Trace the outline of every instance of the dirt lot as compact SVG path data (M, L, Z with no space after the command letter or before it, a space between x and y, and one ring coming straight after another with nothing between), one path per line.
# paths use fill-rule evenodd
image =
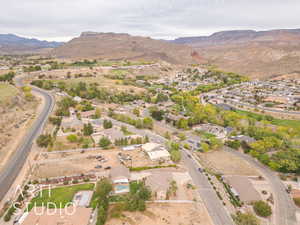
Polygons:
M83 147L83 143L82 142L78 142L74 143L70 142L67 138L69 136L65 135L67 136L57 136L55 141L53 147L47 149L50 151L71 150L69 149L79 149ZM78 138L78 139L82 138L84 139L84 143L87 143L89 148L96 147L96 145L90 137L86 137L78 135L74 132L70 132L69 134L76 134Z
M73 153L61 153L51 154L43 153L40 157L36 162L36 168L32 176L37 179L40 178L45 178L65 176L74 175L85 173L89 173L93 172L97 173L99 172L103 172L105 167L109 166L114 167L120 165L119 161L117 157L118 151L116 150L101 150L97 151L92 151L84 153L77 152ZM107 162L99 162L95 157L101 155ZM97 169L94 167L100 165L103 167L101 169Z
M142 213L140 212L128 213L130 212L125 212L123 217L120 219L112 219L108 220L107 225L211 225L213 224L207 212L205 207L196 203L192 203L190 204L186 203L178 204L161 204L153 203L148 205L146 211Z
M225 175L237 175L254 176L258 176L260 175L258 171L254 168L247 162L237 157L230 153L223 151L212 151L214 152L204 153L198 153L201 159L201 162L207 167L212 169Z
M35 114L37 113L37 101L31 102L27 102L19 93L17 89L9 85L5 84L0 86L0 171L5 165L5 164L17 147L20 141L26 133L28 129L32 124L35 118Z

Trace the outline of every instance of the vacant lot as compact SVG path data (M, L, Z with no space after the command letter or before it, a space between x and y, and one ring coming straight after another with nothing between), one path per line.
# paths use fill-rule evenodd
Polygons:
M12 98L16 96L18 93L18 89L13 86L9 84L1 84L0 82L0 105L2 105L10 102Z
M95 151L83 153L78 152L74 153L70 153L48 154L43 154L37 162L35 171L34 171L33 175L35 179L56 177L76 175L84 173L94 173L103 172L105 167L109 166L114 167L120 165L119 161L117 157L118 151L114 150L98 150L100 151ZM103 162L99 162L95 157L100 155L107 161ZM98 169L94 167L101 165L103 167Z
M47 203L54 203L56 206L56 208L64 208L68 203L72 202L74 196L77 192L85 190L93 190L94 188L94 184L80 184L82 185L77 185L65 187L61 187L52 189L48 189L48 188L44 190L36 197L32 200L30 204L28 209L30 210L35 206L39 207L40 206L47 206ZM54 207L54 204L53 206L50 207Z
M76 84L80 82L84 82L89 84L93 83L97 83L99 86L100 87L108 88L112 88L115 90L123 91L127 91L131 90L135 92L142 92L146 90L144 89L129 85L122 85L123 80L114 80L105 78L102 76L99 76L95 77L86 77L63 80L69 85Z
M70 142L67 138L67 136L58 136L55 140L53 147L52 147L47 150L51 151L68 150L73 149L84 148L82 147L86 144L88 148L95 147L97 147L95 146L93 141L92 138L88 137L84 137L80 136L77 135L78 139L83 138L84 141L80 142L76 142L74 143Z
M245 161L239 158L228 152L222 151L212 151L214 152L204 153L199 153L202 162L205 166L223 174L228 175L238 175L253 176L257 176L259 175L258 171Z
M196 203L186 204L188 203L178 204L161 204L153 203L147 205L147 210L144 212L136 212L132 213L128 212L124 212L123 215L120 219L112 219L108 220L107 225L211 225L213 224L204 206Z

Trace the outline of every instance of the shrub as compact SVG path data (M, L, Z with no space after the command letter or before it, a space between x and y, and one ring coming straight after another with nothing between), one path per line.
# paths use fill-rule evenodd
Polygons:
M105 120L104 119L103 124L104 129L109 129L113 127L113 125L111 121L109 120Z
M13 214L15 213L16 209L13 205L10 209L9 207L9 209L5 215L4 217L4 221L6 222L10 221Z
M268 217L272 214L272 210L271 208L266 202L262 201L258 201L254 203L253 208L255 212L258 216L264 217Z
M67 136L67 140L72 143L74 143L78 141L78 139L77 135L73 134L71 134Z
M300 198L295 198L293 199L295 203L299 208L300 206Z
M45 148L49 146L50 145L52 145L52 138L50 134L47 134L43 135L43 134L39 136L36 142L38 143L36 144L40 147L44 147Z
M238 212L237 215L235 215L234 214L233 219L236 225L258 225L260 224L258 218L257 220L256 216L251 213L242 213Z
M99 142L99 146L102 148L106 148L110 146L111 145L111 141L107 138L106 137L102 137Z

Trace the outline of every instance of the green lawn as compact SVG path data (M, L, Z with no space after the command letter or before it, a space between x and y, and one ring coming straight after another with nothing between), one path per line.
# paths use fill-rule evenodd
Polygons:
M18 93L18 89L11 85L10 84L0 83L0 104L4 104L10 101L12 97L16 96Z
M81 185L76 185L72 186L55 188L50 191L50 195L48 189L42 191L38 196L33 199L32 200L29 205L28 208L29 212L34 206L45 206L50 202L55 204L57 208L63 208L65 207L67 203L72 202L74 196L77 192L85 190L93 190L94 188L94 184L79 184ZM49 208L54 207L53 205Z
M278 119L273 117L273 119L269 121L271 124L279 126L285 126L289 127L298 128L300 127L300 120L292 120ZM260 121L261 120L268 120L268 116L260 114L247 111L239 110L235 110L235 112L240 113L238 114L244 115L248 117L250 117Z

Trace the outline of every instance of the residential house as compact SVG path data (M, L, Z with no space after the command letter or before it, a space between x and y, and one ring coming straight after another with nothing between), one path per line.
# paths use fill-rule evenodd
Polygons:
M83 128L83 122L75 117L63 117L61 124L61 128L64 130L69 129L77 131L81 131Z
M95 114L96 110L92 110L88 111L82 112L80 113L81 117L82 118L92 118Z
M147 143L143 145L142 144L142 149L149 157L152 161L169 161L170 159L170 154L164 146L160 144L156 143Z
M117 167L113 167L110 172L110 177L112 181L114 194L124 194L129 192L130 190L129 180L130 178L130 172L128 168L122 165L121 165Z

